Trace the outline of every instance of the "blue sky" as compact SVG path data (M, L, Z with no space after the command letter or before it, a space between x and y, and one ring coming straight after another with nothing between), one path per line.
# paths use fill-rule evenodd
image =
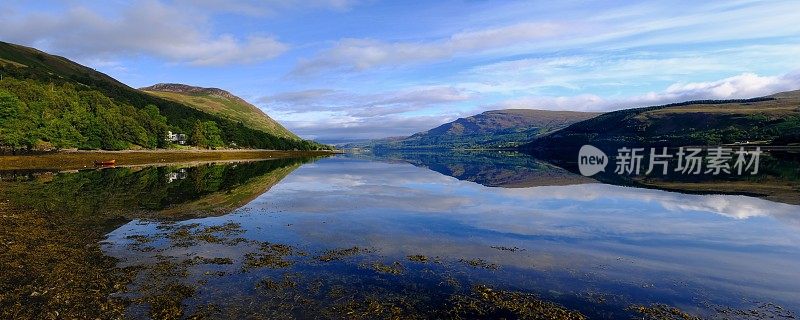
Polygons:
M541 1L376 1L342 0L226 1L222 0L76 1L5 1L0 16L0 40L28 45L72 59L106 73L135 88L167 81L227 89L251 102L301 136L328 141L406 135L482 111L507 108L601 111L695 99L751 97L800 88L800 2L796 1Z

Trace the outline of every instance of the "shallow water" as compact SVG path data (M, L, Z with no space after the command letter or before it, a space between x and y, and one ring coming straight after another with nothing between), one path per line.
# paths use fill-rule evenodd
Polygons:
M143 316L149 311L147 296L174 289L176 282L191 289L180 301L184 314L293 316L328 315L331 310L347 310L349 316L425 315L446 307L455 295L468 295L477 286L531 294L593 318L631 317L631 305L666 304L698 316L716 317L742 310L790 316L800 312L800 207L742 195L701 195L626 187L583 181L517 188L488 187L402 162L388 162L338 156L304 164L243 206L223 215L179 221L134 219L109 233L102 247L103 253L119 259L120 266L162 263L170 272L143 270L120 296L138 301L127 308L128 315Z
M792 157L769 159L766 176L755 177L763 190L778 190L758 196L685 193L602 183L520 154L486 154L406 154L401 157L346 155L324 158L289 159L235 163L124 168L55 173L18 171L0 173L0 267L0 316L15 318L191 318L476 318L596 319L701 317L740 319L796 318L800 308L800 210L797 204L798 167ZM736 182L711 185L724 190Z

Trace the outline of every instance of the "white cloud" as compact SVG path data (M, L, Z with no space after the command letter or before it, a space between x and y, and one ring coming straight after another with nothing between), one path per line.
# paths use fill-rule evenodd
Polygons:
M346 115L340 112L326 111L319 112L310 111L301 113L295 113L269 112L276 118L281 119L281 123L289 129L299 134L305 138L314 139L339 140L372 139L393 136L405 136L411 133L427 130L442 121L447 122L455 119L444 116L420 116L394 115L386 115L367 117L357 117Z
M794 90L800 88L800 72L795 72L780 76L762 76L752 73L746 73L717 81L709 82L703 82L681 83L674 84L667 88L664 93L647 95L659 99L682 99L686 100L711 98L716 99L722 99L745 98L761 96L783 91Z
M369 94L359 94L337 90L325 89L314 89L292 92L279 93L269 97L265 97L259 100L270 110L289 112L330 111L337 111L349 116L358 117L370 117L408 112L439 105L469 100L474 96L468 91L448 86L420 86L394 91Z
M587 39L602 43L605 49L615 49L659 45L669 45L680 44L685 45L754 39L762 39L786 36L797 36L800 26L793 22L797 19L795 12L798 10L798 2L789 0L780 0L776 1L730 1L695 3L690 6L677 6L669 4L648 4L646 9L628 16L603 18L595 17L599 23L614 25L613 31ZM622 7L613 11L623 12L629 8ZM604 42L607 40L617 40L612 42Z
M287 10L299 8L319 8L343 11L348 10L358 2L354 0L239 0L235 1L223 0L179 0L176 2L183 6L191 7L195 7L228 13L255 16L273 15Z
M557 55L542 57L507 60L472 67L452 77L453 81L458 83L453 86L486 94L493 93L504 95L529 95L540 92L565 89L576 92L593 92L613 90L617 91L640 92L692 78L747 72L754 70L775 70L779 72L800 68L800 62L793 58L800 54L800 44L771 44L769 45L751 45L701 50L683 49L662 50L657 52L644 51L630 52L598 52L575 55Z
M306 75L328 70L361 70L388 65L403 64L449 58L457 55L484 51L523 44L565 33L569 30L566 26L547 22L525 22L506 26L466 32L457 33L448 38L425 42L386 42L369 39L344 39L340 41L332 48L321 53L312 59L301 61L292 72L293 75Z
M580 90L587 86L617 86L632 79L640 79L651 82L685 77L690 74L727 71L730 66L712 58L700 56L650 57L645 55L637 56L628 54L624 56L586 55L574 56L562 56L543 58L532 58L504 61L472 68L461 75L465 81L458 86L482 92L493 92L505 94L523 93L549 87L558 87L574 90ZM637 81L633 83L624 83L629 87L634 87L643 81Z
M258 36L254 35L243 38L238 38L232 35L214 35L208 29L205 17L154 1L148 1L127 6L117 16L105 16L84 7L74 7L61 14L31 13L26 15L6 16L0 21L0 37L8 41L36 46L46 50L81 58L89 58L103 56L150 54L162 57L172 61L200 65L218 65L234 63L249 63L273 58L285 52L289 47L270 36Z
M799 4L795 1L772 1L768 2L716 2L685 5L651 3L598 8L594 10L585 10L592 5L560 7L557 12L535 12L536 5L515 5L501 10L522 11L508 14L513 17L502 26L497 24L498 19L488 21L483 19L464 20L467 25L485 25L483 29L454 33L450 36L432 40L422 37L417 40L386 41L364 38L341 39L330 48L309 59L299 61L291 75L311 75L326 71L358 71L387 66L400 66L416 63L443 61L469 55L484 54L495 57L506 57L518 55L544 55L573 50L589 52L618 51L654 47L659 50L666 46L684 45L688 47L707 44L718 44L727 41L770 39L800 35L800 24L794 23ZM565 16L563 11L569 11L574 15ZM487 12L491 16L497 12Z
M716 81L683 83L676 83L659 92L649 92L641 95L619 98L603 98L599 96L590 94L558 97L535 96L512 99L486 108L530 108L552 110L604 111L663 104L692 100L715 99L733 99L750 98L764 96L780 92L800 89L800 70L777 76L762 76L752 73L744 73Z
M260 98L259 102L270 105L274 109L284 109L285 106L307 106L316 104L328 99L338 94L339 91L331 89L309 89L305 90L279 93L272 96Z
M530 97L525 97L508 100L498 104L486 107L486 109L507 109L511 108L518 109L531 109L554 110L583 111L593 111L602 110L608 107L608 101L596 95L586 94L584 95L573 96L551 97L542 96Z
M422 86L393 91L370 94L360 94L338 90L326 89L314 89L281 93L259 99L267 112L290 129L308 138L343 139L347 138L362 139L406 135L428 129L444 120L449 120L459 113L446 115L448 105L473 99L473 93L448 86ZM409 115L416 111L438 109L437 115Z

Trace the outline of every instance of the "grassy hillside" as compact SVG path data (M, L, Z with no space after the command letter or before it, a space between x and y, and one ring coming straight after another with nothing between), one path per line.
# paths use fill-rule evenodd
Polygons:
M88 86L94 83L103 83L112 88L116 88L123 91L127 86L120 82L108 76L93 69L81 65L59 56L51 55L42 51L32 48L0 41L0 66L5 67L19 67L26 68L24 73L32 77L45 79L54 78L76 81Z
M695 101L659 106L616 111L604 114L592 119L576 123L559 131L539 137L521 148L532 150L570 148L579 147L584 144L591 144L599 146L688 146L692 145L707 146L740 143L755 143L785 145L800 142L800 91L792 91L761 98L734 100Z
M202 88L179 84L158 84L140 89L150 94L187 105L207 113L216 115L229 120L242 123L247 127L263 131L281 137L300 140L301 139L271 118L258 108L244 100L224 90L216 88Z
M562 128L574 123L597 116L597 113L535 110L527 109L510 109L489 111L476 115L455 120L424 132L417 133L407 138L382 140L377 141L370 146L374 148L385 149L475 149L516 147L536 136Z
M1 138L12 137L14 141L0 141L0 149L35 149L41 145L45 148L118 149L163 147L161 138L166 130L187 133L191 141L202 147L220 147L233 146L249 148L309 150L326 147L310 141L302 141L249 127L243 123L205 112L182 103L157 97L132 88L104 74L61 57L51 55L35 49L8 43L0 42L0 106L3 110L0 131L4 133ZM165 129L161 123L162 116L165 121Z

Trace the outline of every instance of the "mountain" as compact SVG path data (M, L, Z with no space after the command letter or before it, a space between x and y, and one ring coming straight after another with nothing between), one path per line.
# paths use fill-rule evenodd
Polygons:
M424 132L417 133L411 136L400 139L394 138L377 140L365 146L367 147L389 149L468 149L507 148L514 147L529 140L533 137L560 129L574 123L597 116L599 113L563 111L553 111L526 109L509 109L488 111L472 116L455 120Z
M110 77L91 68L73 62L63 57L52 55L36 49L32 48L0 41L0 67L7 68L12 67L25 68L27 76L45 79L52 78L58 78L66 80L70 79L88 85L95 83L103 83L111 87L115 87L121 90L127 86L120 82ZM5 71L11 73L10 69Z
M552 150L568 148L574 150L575 154L581 145L590 144L609 147L634 146L711 146L723 144L769 144L784 145L800 142L800 90L751 99L690 101L666 105L616 111L603 114L594 118L573 124L566 128L537 138L520 148L527 150Z
M51 55L36 49L0 41L0 119L0 151L19 150L47 150L68 148L91 149L129 149L167 147L164 137L167 131L185 133L193 144L209 148L228 147L297 150L323 149L328 147L314 142L301 140L276 124L272 131L233 120L228 116L246 108L236 103L236 111L213 113L183 102L156 96L130 87L109 76L59 56ZM227 105L222 103L221 109L231 108L232 102ZM265 116L264 124L275 122Z
M248 127L266 132L281 137L300 140L300 138L264 113L258 108L239 97L219 88L206 88L191 86L183 84L161 83L138 89L159 97L185 104L207 113L212 114L237 122L241 122Z

